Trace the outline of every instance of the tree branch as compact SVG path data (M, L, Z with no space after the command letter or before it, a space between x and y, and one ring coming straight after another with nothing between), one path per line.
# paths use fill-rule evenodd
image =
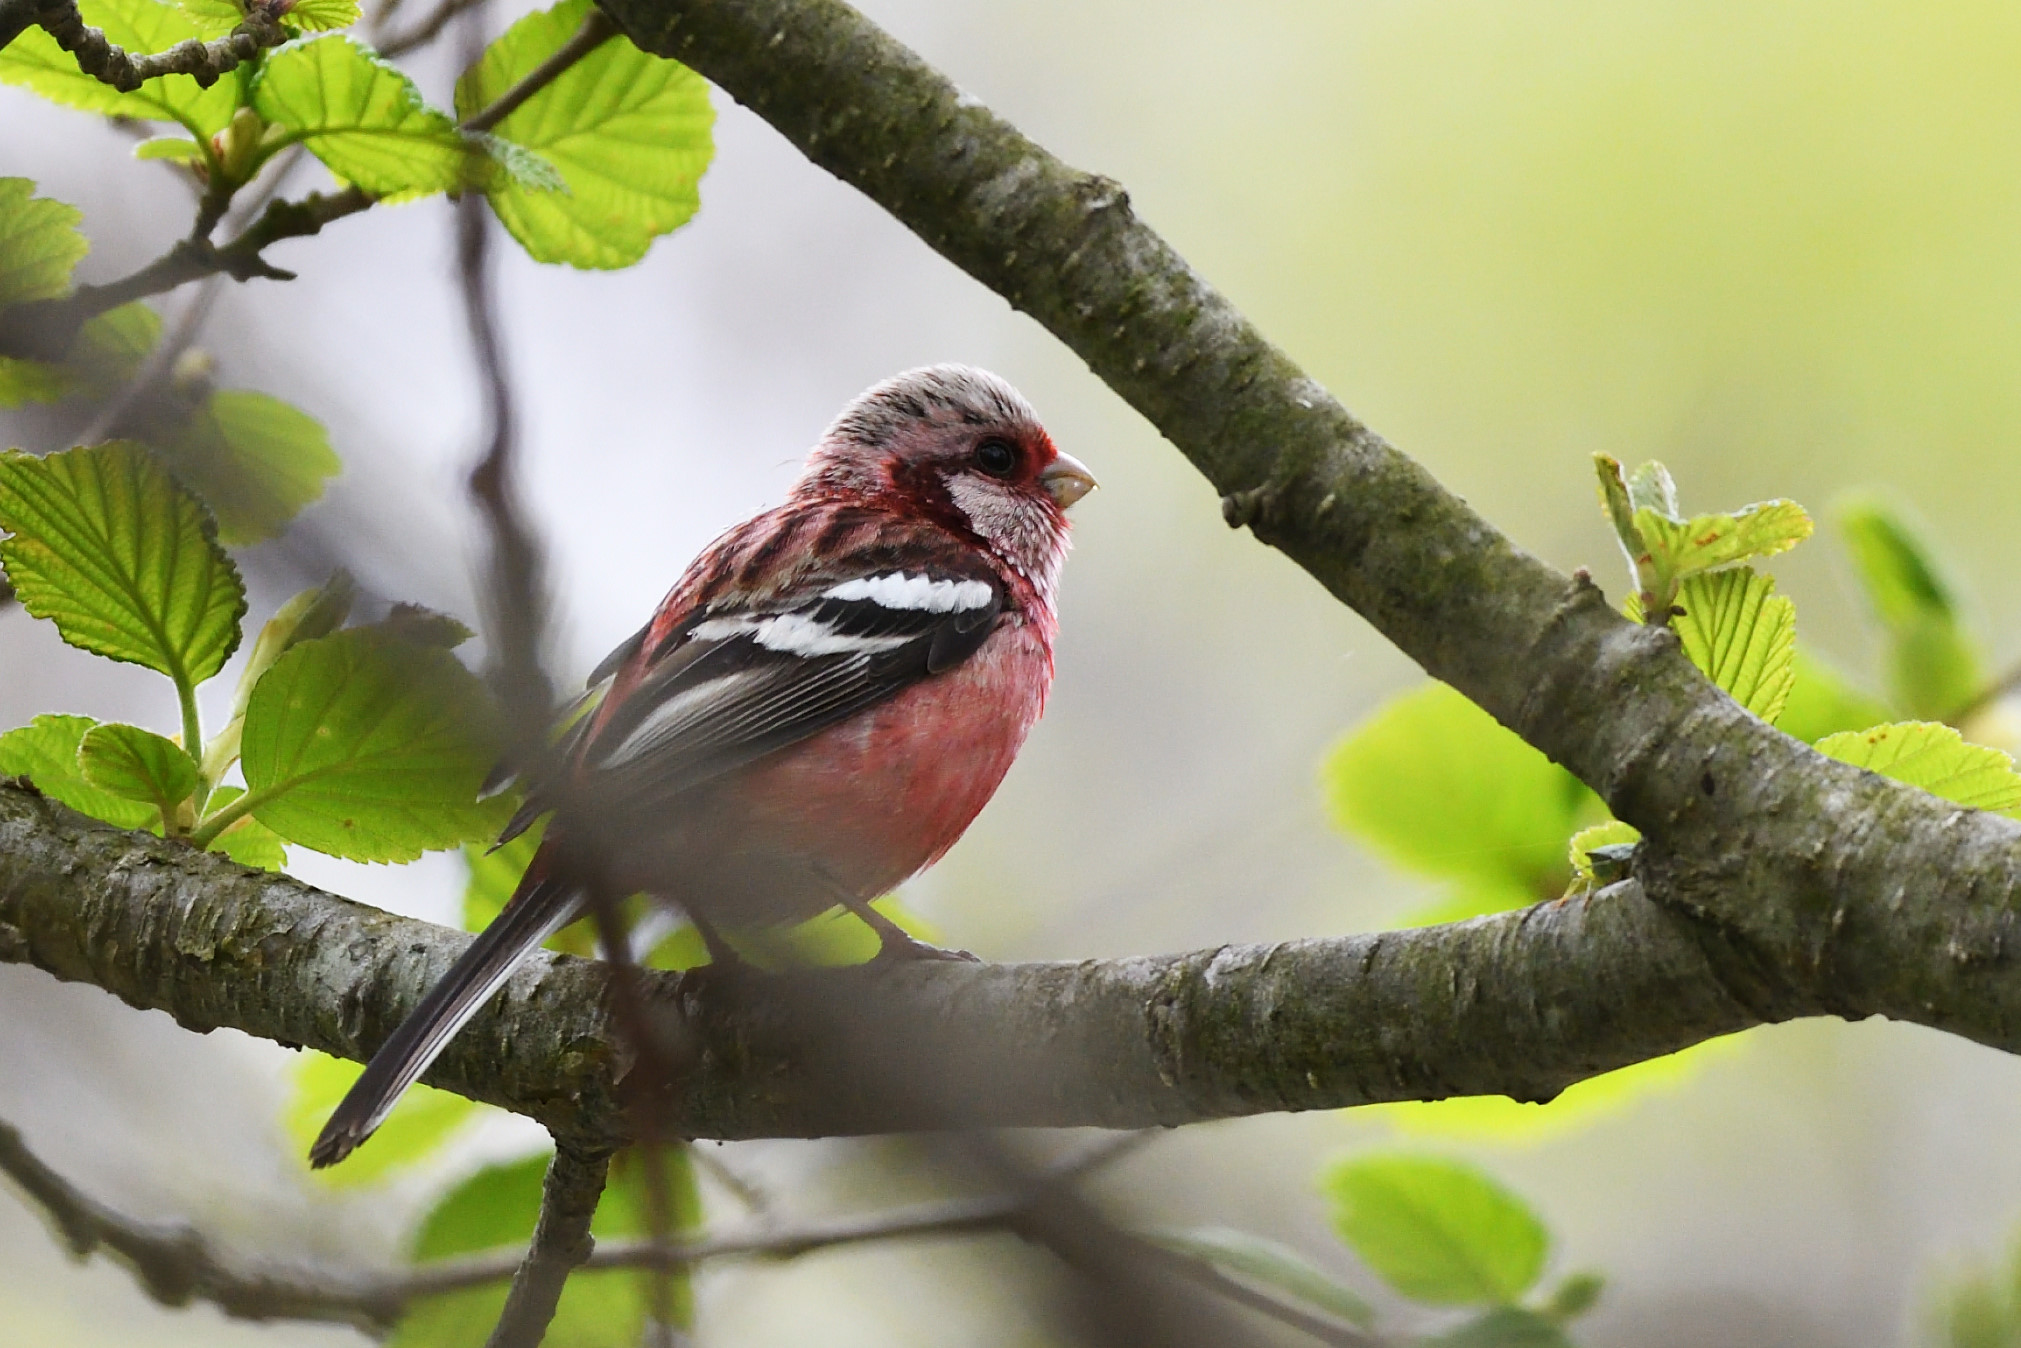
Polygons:
M487 1340L486 1348L538 1348L553 1316L569 1275L589 1259L596 1245L589 1230L608 1177L612 1152L602 1148L582 1148L559 1136L545 1176L539 1218L529 1247L515 1271L501 1316Z
M220 274L242 281L256 277L291 280L295 274L272 266L263 258L264 249L284 239L312 236L333 221L369 208L377 200L353 186L330 193L312 193L299 200L275 200L230 243L219 246L202 237L181 239L162 256L124 278L100 285L82 286L65 298L24 303L0 309L0 356L53 361L62 359L85 321L128 302L175 289L187 283Z
M136 1222L90 1199L31 1153L17 1130L0 1122L0 1173L13 1180L56 1226L71 1253L82 1260L103 1247L128 1265L147 1294L165 1305L180 1307L199 1299L211 1303L231 1317L257 1320L290 1319L349 1324L370 1332L382 1332L395 1321L408 1298L396 1283L276 1273L244 1274L225 1266L192 1228Z
M102 30L85 25L74 0L47 0L32 16L64 50L74 55L81 71L123 92L135 91L148 79L171 74L187 74L205 89L263 49L286 42L288 35L279 22L281 9L259 0L247 5L244 20L227 35L207 42L191 38L157 54L132 55L108 40ZM0 48L10 42L26 25L15 26L15 16L10 12L0 23Z
M1132 211L1120 185L1062 164L840 0L603 0L603 7L643 49L685 61L765 119L814 162L863 191L942 254L1045 326L1166 435L1222 493L1225 519L1279 548L1420 663L1578 775L1645 836L1637 873L1647 895L1730 941L1742 971L1732 994L1759 1019L1795 1006L1915 1020L2011 1049L2020 1030L2021 824L1950 805L1822 757L1744 712L1694 670L1669 631L1626 623L1591 582L1564 576L1528 555L1353 416L1264 337Z

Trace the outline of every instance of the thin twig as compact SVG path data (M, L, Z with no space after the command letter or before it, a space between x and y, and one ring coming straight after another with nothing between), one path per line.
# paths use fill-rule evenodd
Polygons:
M444 0L427 17L408 32L378 40L375 45L380 54L390 60L433 41L460 15L469 10L486 4L489 0ZM376 35L389 20L398 7L398 0L388 0L374 19L373 30Z
M690 1151L691 1163L706 1173L725 1189L729 1191L746 1210L755 1216L762 1216L772 1211L773 1203L772 1196L761 1186L749 1179L727 1164L709 1148L694 1145Z
M199 1299L213 1304L230 1317L257 1320L290 1319L347 1324L380 1333L396 1321L409 1295L397 1281L276 1272L248 1274L226 1268L199 1234L187 1226L143 1223L128 1218L86 1196L30 1152L17 1129L0 1122L0 1173L12 1179L57 1227L71 1252L81 1259L103 1248L127 1265L147 1294L165 1305L180 1307Z
M0 355L41 360L61 360L78 330L87 320L133 300L170 291L190 282L221 274L241 281L257 277L286 280L295 276L264 261L262 250L281 240L315 235L328 223L369 208L377 200L354 186L331 193L313 193L302 199L274 201L230 243L220 246L201 239L183 239L159 258L126 277L102 285L81 287L63 299L23 303L0 311Z
M617 34L617 26L600 10L592 8L573 37L494 102L461 123L459 128L467 132L483 132L491 129L581 59Z
M284 9L265 0L248 4L243 21L224 37L208 41L188 39L160 53L133 55L108 40L102 30L85 25L74 0L49 0L35 16L35 21L48 31L62 49L72 54L82 72L125 93L136 90L148 79L169 74L188 74L204 89L263 49L281 44L289 38L279 19ZM0 25L0 35L10 40L14 35Z
M595 1245L589 1229L607 1181L612 1155L606 1150L581 1148L559 1137L546 1173L539 1216L531 1243L513 1275L503 1311L487 1341L486 1348L537 1348L545 1334L570 1273L587 1261Z

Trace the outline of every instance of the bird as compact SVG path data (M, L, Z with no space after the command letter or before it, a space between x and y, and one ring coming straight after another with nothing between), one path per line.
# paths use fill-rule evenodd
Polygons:
M819 438L783 503L730 528L697 556L643 627L594 670L582 698L560 718L545 776L531 782L499 845L551 814L546 834L510 900L380 1047L311 1147L313 1168L339 1163L378 1128L402 1095L537 947L587 910L587 892L570 858L593 855L607 893L647 893L681 908L720 965L736 959L721 930L806 920L841 904L877 931L880 959L972 957L918 943L869 904L944 856L991 798L1043 709L1053 677L1057 587L1070 542L1066 511L1097 485L1087 467L1057 448L1027 400L1002 378L971 366L937 365L896 374L852 399Z

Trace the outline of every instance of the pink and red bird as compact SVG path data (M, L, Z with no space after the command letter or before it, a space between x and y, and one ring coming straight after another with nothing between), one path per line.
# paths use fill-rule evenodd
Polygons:
M371 1134L404 1092L535 948L584 911L585 895L563 858L594 854L602 884L679 904L719 960L732 955L718 929L798 921L843 904L879 931L885 957L942 954L904 934L868 904L943 856L991 798L1042 710L1054 671L1055 594L1068 547L1067 509L1096 485L1087 468L1057 449L1023 396L994 374L946 364L907 372L870 388L846 407L814 447L786 502L727 531L694 561L644 628L603 662L560 744L550 781L535 781L505 837L560 809L515 895L379 1050L311 1148L314 1166L339 1162Z

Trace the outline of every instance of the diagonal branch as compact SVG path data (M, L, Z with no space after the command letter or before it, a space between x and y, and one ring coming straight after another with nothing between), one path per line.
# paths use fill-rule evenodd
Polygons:
M133 92L149 79L172 74L190 75L205 89L264 49L284 43L289 36L279 20L286 7L257 0L247 6L243 21L227 35L208 41L189 39L158 53L134 55L109 41L102 30L85 25L75 0L45 0L40 4L11 4L0 19L0 48L13 40L29 23L17 21L17 14L43 27L63 50L72 54L82 72L123 92Z

